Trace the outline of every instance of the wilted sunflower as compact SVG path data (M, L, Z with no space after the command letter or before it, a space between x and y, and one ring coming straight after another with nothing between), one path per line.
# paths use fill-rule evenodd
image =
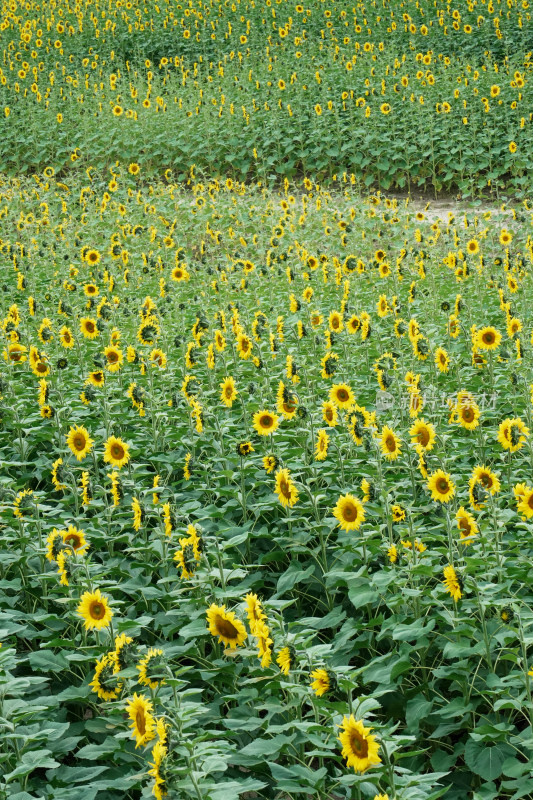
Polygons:
M365 511L361 502L354 495L349 494L340 496L333 511L333 515L339 522L339 527L344 531L358 530L365 519Z
M84 592L77 608L77 613L84 618L84 626L86 630L90 630L94 629L99 630L108 626L112 619L113 613L108 603L107 597L101 594L99 588L92 592Z
M104 461L114 467L120 469L129 462L130 458L129 451L129 445L119 438L111 435L105 443L104 454Z
M207 612L208 631L225 645L232 649L243 644L247 637L247 633L243 624L232 611L226 611L225 605L219 606L212 603Z
M259 435L264 436L274 433L277 429L279 424L279 417L275 414L266 410L262 410L255 413L253 417L253 427Z
M449 502L453 497L455 493L455 487L450 475L441 469L439 469L429 476L427 487L431 492L432 499L444 503Z
M88 432L84 426L72 426L67 435L67 444L79 462L86 457L91 450L94 442L90 437Z
M146 744L154 738L156 733L156 723L153 714L153 705L151 701L143 695L134 694L133 699L127 701L126 706L126 711L129 717L132 721L131 728L136 741L135 749Z
M285 508L292 508L298 500L299 495L296 486L292 480L288 469L280 469L276 474L276 482L274 491L277 495L280 502Z
M338 738L342 746L342 756L346 759L347 767L353 767L355 772L362 773L371 767L376 766L382 762L379 756L379 745L375 738L371 733L371 728L365 728L361 720L356 721L353 715L349 717L344 717L340 726L341 730L340 734Z

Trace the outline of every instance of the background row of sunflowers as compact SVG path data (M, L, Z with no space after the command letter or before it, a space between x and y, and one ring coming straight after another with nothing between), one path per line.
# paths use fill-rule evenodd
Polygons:
M444 216L376 194L361 202L348 179L335 195L309 179L274 192L228 180L200 181L191 170L188 188L169 181L142 183L142 162L115 163L104 178L95 170L57 179L52 168L30 179L5 180L0 193L2 276L0 313L2 338L0 592L2 731L7 744L1 788L10 797L66 800L80 792L99 798L172 798L289 797L512 798L530 781L532 626L530 578L533 499L531 266L533 261L530 204Z
M265 182L305 174L331 179L346 171L363 190L376 185L387 190L459 191L465 195L510 193L527 197L532 168L532 72L531 3L527 0L460 0L440 6L428 0L344 3L340 0L303 4L274 0L214 3L191 0L184 4L124 2L57 2L52 6L3 0L0 33L0 169L14 175L53 165L58 170L107 166L116 159L136 161L142 152L145 173L185 177L191 165L208 175L221 173L237 180L261 178Z

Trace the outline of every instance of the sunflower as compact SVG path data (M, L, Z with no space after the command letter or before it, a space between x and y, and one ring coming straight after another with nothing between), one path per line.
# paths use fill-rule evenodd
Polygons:
M251 441L244 441L240 442L236 445L236 451L239 456L244 457L255 451Z
M441 469L439 469L429 476L427 487L431 492L432 499L444 503L449 502L455 494L455 487L450 475Z
M517 503L517 510L525 520L533 518L533 488L523 484L514 487L514 492Z
M233 377L229 376L224 379L220 384L221 392L220 398L223 403L230 409L238 394Z
M122 352L119 347L113 346L107 346L104 350L104 355L106 359L106 367L109 372L113 373L119 371L123 363L124 358Z
M277 495L280 502L285 508L292 508L298 500L299 496L296 486L292 480L288 469L279 469L276 474L276 481L274 490Z
M156 723L152 713L153 709L153 704L148 698L141 694L134 693L134 697L126 702L126 711L129 717L133 721L130 727L136 740L136 748L146 744L155 737L156 729Z
M93 370L88 376L85 382L86 385L91 385L97 388L102 387L105 383L105 373L101 370Z
M401 522L405 521L406 517L406 511L401 505L395 504L391 507L393 522Z
M137 497L133 497L132 500L131 505L133 513L133 522L132 524L135 531L139 531L144 520L145 516L144 510L139 501Z
M460 535L461 543L466 545L471 544L479 529L473 515L462 506L458 510L455 517Z
M270 665L272 656L272 647L273 641L270 637L270 631L267 625L262 621L255 626L253 633L257 640L258 653L258 657L261 663L261 667L264 669Z
M423 449L425 451L429 451L433 448L436 438L436 432L434 426L430 423L425 422L423 419L419 419L414 423L409 432L412 442Z
M318 461L323 461L327 457L329 441L329 437L325 429L320 429L318 432L316 445L315 452L315 459Z
M334 311L330 313L328 321L330 330L333 332L338 332L342 331L344 326L342 316L338 311Z
M256 594L252 593L248 593L245 597L246 611L251 632L255 635L255 631L258 625L264 622L267 618L260 601Z
M267 474L271 474L278 466L279 462L278 458L274 455L268 455L263 458L263 467L267 473Z
M124 633L123 633L116 637L114 642L115 646L115 652L120 670L123 670L129 667L135 659L135 647L133 638L129 637Z
M501 485L499 480L495 473L485 466L476 466L471 479L471 483L481 484L484 490L493 496L499 492L501 488Z
M479 242L475 239L471 239L473 240L468 241L466 247L466 249L469 255L474 255L478 253L479 251Z
M98 588L93 592L84 592L77 608L77 613L84 618L84 626L86 630L94 629L99 630L106 627L110 624L113 614L108 602L107 597L101 594Z
M70 524L67 530L62 530L59 532L62 537L64 544L68 545L79 555L84 555L89 547L85 537L84 531L78 529Z
M279 417L275 414L266 410L262 410L255 413L253 417L253 427L259 435L264 436L274 433L277 429L279 424Z
M333 516L338 520L340 528L345 531L358 530L365 519L365 511L361 502L354 495L349 494L340 496L333 511Z
M122 689L123 683L115 677L120 670L117 657L115 651L104 655L101 659L97 660L93 679L89 684L94 692L98 695L99 699L107 701L116 699L119 695Z
M331 687L330 672L323 668L318 668L311 672L311 678L313 679L311 686L315 694L319 697L327 693Z
M94 442L90 437L88 432L84 426L72 426L67 435L67 444L79 462L86 457L91 450Z
M59 339L60 343L63 348L68 349L73 348L75 343L74 338L70 329L68 326L64 325L59 331Z
M62 469L63 462L62 458L58 458L53 463L51 472L52 482L54 486L54 491L59 491L63 490L67 488L66 484L63 483L63 467Z
M491 326L487 326L478 330L476 334L476 345L479 349L488 350L495 350L500 344L502 336L500 332L495 328Z
M375 738L371 732L371 728L365 728L361 720L356 721L353 715L349 717L344 717L340 726L341 732L338 738L342 746L342 756L346 759L347 767L353 767L355 772L363 773L371 767L379 765L381 762L379 755L379 745Z
M165 369L167 364L167 357L163 350L159 348L153 348L150 354L150 361L154 367L158 367L161 369Z
M138 680L140 684L147 686L153 690L157 689L161 685L165 682L164 677L166 670L166 664L163 653L161 649L150 648L147 654L137 665L139 676Z
M445 567L443 572L444 578L443 582L446 588L446 590L456 602L462 597L462 581L458 576L455 569L451 564Z
M514 452L522 448L529 435L529 429L524 423L521 418L515 418L511 419L507 418L500 423L497 439L504 449Z
M167 778L168 766L167 768L168 750L161 738L154 746L151 751L153 762L149 762L152 767L147 771L150 776L154 778L154 784L152 788L152 792L156 800L161 800L168 795ZM157 724L159 730L160 719Z
M384 426L381 433L380 439L381 451L386 458L391 461L396 460L399 456L401 452L401 442L392 429L387 426Z
M477 404L473 399L464 398L460 397L455 410L455 414L457 418L457 422L464 428L468 430L474 430L479 425L480 417L480 410ZM459 393L463 395L467 393Z
M289 674L291 668L294 655L290 646L284 646L279 652L276 658L276 662L279 667L281 672L286 676Z
M27 347L17 342L12 342L14 343L9 344L6 351L4 351L4 355L5 359L14 363L23 363L26 359Z
M129 445L119 438L111 435L105 443L104 456L104 461L114 467L120 469L129 462L130 458L129 451Z
M95 265L99 263L101 258L100 252L95 249L87 249L84 256L86 263L91 265Z
M250 358L252 351L252 340L242 331L238 333L236 343L238 355L244 360L248 360Z
M322 415L324 420L329 427L336 427L338 423L338 414L337 407L333 402L324 401L322 408Z
M226 611L225 605L219 606L212 603L207 612L208 631L226 646L233 650L238 646L243 644L248 636L245 627L232 611Z
M335 384L330 388L329 397L330 402L340 409L349 409L355 402L355 396L350 386L346 384Z
M99 336L99 331L96 320L92 318L80 318L80 328L81 332L85 338L90 339L94 339Z
M82 491L82 505L88 507L92 498L92 493L90 479L90 473L87 471L82 471L80 482L80 484Z
M448 354L446 350L442 347L438 347L435 352L435 363L437 367L441 373L447 373L449 370L450 359Z

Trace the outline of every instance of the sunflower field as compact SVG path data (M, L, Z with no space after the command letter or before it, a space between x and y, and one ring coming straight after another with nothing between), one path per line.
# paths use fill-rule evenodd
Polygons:
M145 177L168 171L183 178L192 164L208 174L228 174L232 179L273 181L310 174L321 180L347 170L362 189L452 191L471 196L485 192L526 197L533 170L533 26L530 0L460 0L444 3L421 0L360 0L356 4L335 0L315 0L307 5L279 0L190 0L186 2L122 0L81 2L66 0L2 0L0 87L0 170L13 175L41 171L48 165L67 173L77 159L85 159L85 166L142 160Z
M0 28L0 713L0 800L309 800L516 800L533 797L533 206L531 202L533 30L529 0L319 2L303 5L273 0L202 2L3 0ZM472 198L449 211L396 194L415 189Z

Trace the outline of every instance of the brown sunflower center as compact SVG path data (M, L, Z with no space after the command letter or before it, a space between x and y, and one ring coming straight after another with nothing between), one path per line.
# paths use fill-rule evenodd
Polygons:
M363 759L367 758L368 754L368 744L365 738L358 732L354 730L350 737L350 747L353 753L359 758Z
M74 534L72 533L66 538L65 542L71 546L74 550L77 550L81 545L81 539L79 535L78 534Z
M393 435L391 434L386 437L385 444L386 448L390 453L395 452L396 448L396 441Z
M229 384L225 389L225 395L228 399L229 398L232 396L232 388Z
M273 426L273 418L269 415L267 414L260 416L259 423L262 428L269 428Z
M337 399L341 402L347 402L349 398L349 395L346 389L339 389L337 392Z
M118 362L119 358L117 351L110 351L107 355L108 364L109 363L114 364Z
M533 492L528 498L527 503L529 507L533 509Z
M90 321L87 321L85 325L86 331L90 333L94 332L94 327L95 329L94 323Z
M86 441L85 437L82 433L78 433L74 435L72 442L75 450L80 451L84 449L86 445Z
M449 485L446 479L445 478L441 478L437 481L436 486L437 489L440 493L445 494L449 489Z
M458 527L468 535L471 531L471 526L468 520L464 517L460 519L458 523Z
M137 729L142 736L144 736L146 732L146 722L145 715L143 709L138 709L136 713L135 721Z
M218 614L215 619L215 624L219 635L231 640L234 640L238 638L238 631L236 628L229 620L225 619Z
M124 448L118 443L113 443L110 449L111 454L113 458L117 460L121 460L125 455Z
M495 341L495 337L493 332L489 331L488 331L483 334L482 339L485 344L493 344Z
M429 431L425 428L421 428L417 433L417 437L420 444L425 447L428 444L430 436L429 435Z
M280 492L284 497L289 498L290 498L290 487L288 483L284 478L280 482L279 486Z
M461 413L462 417L465 422L471 422L474 418L474 412L472 408L470 407L465 407L467 408L463 408Z
M342 513L345 521L349 522L356 521L358 514L357 507L353 504L350 503L345 506Z
M486 488L491 488L493 484L493 480L489 473L481 473L479 477L479 479L482 485Z
M89 613L92 619L96 620L100 620L104 618L105 614L105 606L101 603L97 601L93 601L90 606Z

